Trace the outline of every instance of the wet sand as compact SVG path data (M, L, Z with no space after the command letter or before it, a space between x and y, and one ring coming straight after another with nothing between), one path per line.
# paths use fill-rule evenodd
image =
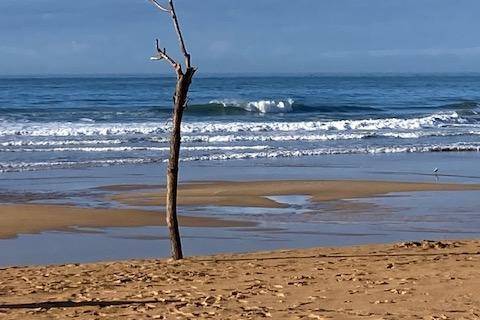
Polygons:
M267 196L303 195L308 196L315 202L378 196L401 192L480 190L480 185L474 184L409 183L404 182L365 181L331 180L332 181L285 180L277 181L221 182L205 182L182 184L179 190L179 205L188 206L220 206L277 208L288 207L288 204L275 201ZM165 226L164 213L142 210L80 208L71 206L53 205L23 205L0 205L0 239L12 238L20 234L34 234L46 231L74 231L78 228L137 227L148 226ZM105 190L118 193L107 197L124 204L134 206L163 206L165 201L164 190L154 186L138 185L117 185L101 187ZM233 221L207 217L179 216L180 224L184 227L247 227L256 226L254 222L240 221Z
M76 228L96 228L119 227L166 226L164 213L159 212L136 210L80 208L76 207L55 205L0 205L0 239L5 239L14 237L20 234L34 234L46 231L77 231ZM187 227L242 227L255 226L255 223L251 223L246 221L235 221L204 217L179 216L179 221L182 226Z
M313 202L328 201L356 198L363 198L402 192L441 191L480 190L480 184L454 184L432 183L388 182L384 181L326 180L282 180L280 181L218 182L209 182L182 184L179 189L179 205L190 206L220 206L280 208L286 205L267 198L267 196L306 195L310 196ZM116 186L106 186L111 191L119 191L120 193L109 198L125 204L137 206L159 206L165 204L165 190L161 188L154 191L131 191L136 189L131 185L125 186L120 185ZM139 185L137 189L147 189L146 185ZM153 190L156 186L150 186Z
M178 262L162 260L139 260L105 263L0 269L0 319L7 319L261 319L265 318L278 319L480 319L480 298L477 291L480 286L480 240L412 243L403 243L395 245L372 245L343 248L323 248L203 257L197 257Z

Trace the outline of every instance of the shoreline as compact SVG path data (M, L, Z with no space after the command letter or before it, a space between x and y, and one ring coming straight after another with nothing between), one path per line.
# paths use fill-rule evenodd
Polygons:
M317 319L474 319L480 317L480 301L477 292L480 282L480 240L401 242L396 244L286 250L241 254L227 254L204 257L196 257L174 262L166 260L134 260L85 264L68 264L52 266L20 267L0 269L0 314L7 319L21 319L36 317L89 319L93 317L114 318L146 318L161 319L186 318L235 319L282 318Z

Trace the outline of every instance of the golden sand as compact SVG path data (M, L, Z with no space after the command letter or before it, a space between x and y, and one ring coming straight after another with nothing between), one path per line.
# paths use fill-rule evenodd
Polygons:
M179 262L156 260L0 269L0 319L186 319L420 319L480 319L480 241L439 242L407 243L396 245L376 245L342 248L325 248L192 258Z

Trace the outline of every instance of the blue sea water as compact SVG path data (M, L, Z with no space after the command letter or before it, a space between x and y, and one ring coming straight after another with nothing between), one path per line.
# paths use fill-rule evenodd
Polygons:
M480 152L480 75L467 74L463 75L322 75L300 76L205 76L196 78L192 86L189 104L184 117L182 155L183 161L224 161L244 159L266 159L343 154L381 153ZM16 77L0 78L0 172L161 162L167 159L174 78L153 76L97 77Z

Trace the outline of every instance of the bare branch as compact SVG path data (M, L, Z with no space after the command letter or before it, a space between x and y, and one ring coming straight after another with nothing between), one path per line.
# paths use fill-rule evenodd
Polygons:
M159 4L157 0L149 0L152 4L160 10L164 12L166 12L170 13L172 11Z
M170 13L173 21L174 27L178 37L179 46L181 51L184 56L185 60L185 65L186 69L191 69L191 60L190 55L187 51L182 32L180 26L176 13L174 5L173 0L169 0L170 9L162 5L156 0L149 0L152 4L160 10L164 12ZM177 72L180 65L172 59L165 53L165 48L163 51L159 49L157 44L157 50L158 54L156 57L152 57L152 60L161 60L162 58L170 62L174 67Z
M170 63L174 69L178 73L179 70L181 70L181 66L172 58L168 55L165 48L161 49L159 44L159 40L157 38L156 41L156 49L157 53L155 56L151 57L151 60L163 60L163 59Z
M191 68L190 55L187 51L186 47L181 30L176 13L174 5L173 0L169 0L169 2L171 10L169 11L171 14L173 21L176 33L177 33L180 48L185 58L185 65L187 69ZM151 1L155 1L157 0L153 0Z

